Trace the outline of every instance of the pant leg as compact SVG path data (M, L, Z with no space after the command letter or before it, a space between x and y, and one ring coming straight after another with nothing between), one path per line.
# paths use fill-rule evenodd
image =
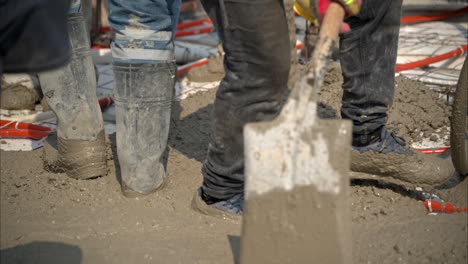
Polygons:
M50 71L40 73L39 76L42 90L47 102L58 118L58 137L69 140L76 140L95 141L104 128L104 125L96 93L97 86L94 66L90 52L90 45L89 34L87 29L85 23L80 0L73 0L68 11L68 19L69 45L72 51L72 58L70 63L61 68Z
M109 22L116 30L116 37L112 44L113 65L115 86L114 95L116 109L117 149L120 167L123 192L126 196L151 193L161 186L165 178L165 156L169 130L172 98L174 90L176 70L174 52L174 36L179 14L180 0L109 0Z
M273 119L280 110L280 100L287 89L287 84L290 65L290 47L287 22L282 0L258 0L254 1L236 0L204 0L202 3L219 31L225 53L225 59L224 63L226 74L217 92L214 108L212 131L207 157L202 170L204 178L202 188L207 194L217 199L225 199L243 191L244 179L243 127L246 123Z
M394 74L396 61L402 0L383 1L379 0L365 0L362 5L361 11L358 16L348 18L346 22L350 23L351 31L343 34L340 43L340 59L344 81L343 86L344 92L342 100L342 117L353 120L353 134L364 135L371 134L385 125L387 118L387 113L393 101L395 79Z
M122 0L109 0L109 23L116 31L115 39L111 45L113 61L131 63L129 62L138 63L170 62L174 61L174 41L173 39L178 20L181 0L134 0L130 1Z

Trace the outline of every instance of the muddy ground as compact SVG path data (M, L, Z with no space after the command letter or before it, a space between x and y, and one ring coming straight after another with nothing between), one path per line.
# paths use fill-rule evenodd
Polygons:
M64 174L49 173L42 169L41 149L30 152L0 152L1 209L0 222L0 263L199 263L235 263L238 257L241 223L235 220L227 220L201 215L190 208L191 198L202 180L200 172L202 162L205 156L210 127L210 119L215 90L210 90L176 103L173 116L168 167L168 183L165 188L145 199L139 200L126 199L120 193L114 161L109 160L110 171L108 176L88 181L71 180ZM468 213L429 215L421 202L414 198L413 194L397 186L365 181L353 181L349 203L352 213L353 253L354 263L468 263L468 217ZM445 189L436 190L436 194L455 204L468 206L468 179L461 179ZM113 151L115 156L115 136L110 136L114 144Z

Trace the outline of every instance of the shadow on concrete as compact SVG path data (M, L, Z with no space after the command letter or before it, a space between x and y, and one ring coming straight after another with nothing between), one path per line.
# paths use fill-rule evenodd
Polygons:
M240 236L227 235L230 245L232 251L234 264L239 264L240 258Z
M26 244L0 250L0 264L21 264L25 263L44 264L78 264L82 263L82 251L78 246L56 242L34 241Z
M172 106L171 125L169 136L168 145L189 158L195 159L200 162L204 162L206 155L211 131L211 127L213 104L210 104L200 108L194 112L180 119L182 108L179 101L175 101Z

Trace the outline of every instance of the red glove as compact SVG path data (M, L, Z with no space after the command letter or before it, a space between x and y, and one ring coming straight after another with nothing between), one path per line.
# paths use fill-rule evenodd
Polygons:
M360 9L361 0L295 0L294 6L294 10L299 14L307 19L313 23L318 27L323 19L323 18L326 11L331 3L334 2L338 3L343 6L346 12L346 16L352 16L358 14ZM344 32L350 30L349 24L343 23L341 28L341 32Z

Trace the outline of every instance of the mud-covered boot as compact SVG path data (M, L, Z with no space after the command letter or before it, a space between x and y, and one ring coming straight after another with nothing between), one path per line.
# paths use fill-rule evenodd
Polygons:
M163 184L165 177L165 165L167 144L170 122L171 107L174 90L176 66L174 62L140 63L114 62L113 67L115 79L115 94L117 137L117 150L121 174L122 194L127 197L135 197L147 195L155 191Z
M351 153L351 170L381 177L384 176L383 180L407 186L435 186L440 185L448 181L453 175L455 171L450 158L442 158L438 156L423 154L408 147L404 139L395 135L393 132L389 132L386 128L382 128L379 137L367 146L356 146L356 140L353 140L353 145Z
M57 137L58 156L56 153L56 164L54 164L53 147L48 145L44 149L44 157L46 168L54 168L59 171L64 171L73 179L88 179L107 175L107 155L103 120L96 94L96 86L95 71L89 49L90 45L84 19L82 13L69 14L68 23L70 38L70 44L72 48L72 61L67 65L60 69L39 74L41 86L45 99L58 118Z

